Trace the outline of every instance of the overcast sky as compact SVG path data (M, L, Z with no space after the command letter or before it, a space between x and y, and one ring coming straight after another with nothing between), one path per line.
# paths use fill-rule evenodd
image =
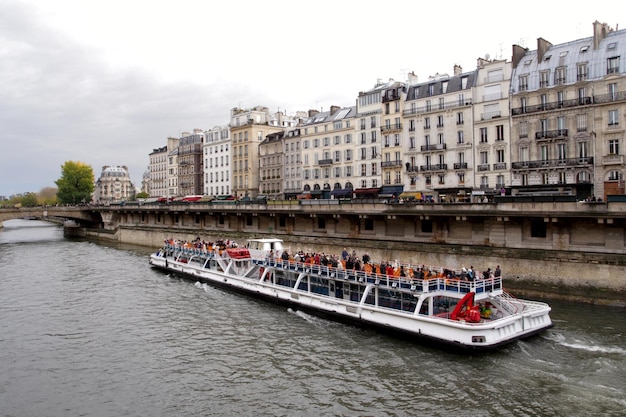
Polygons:
M328 110L331 105L353 106L359 91L370 90L378 78L404 81L408 72L414 71L420 82L437 73L451 73L456 63L466 71L475 70L477 57L510 58L513 43L535 50L538 36L556 44L592 36L592 22L597 19L615 28L625 9L622 1L586 3L531 1L512 3L497 1L456 2L384 1L294 1L97 0L0 0L0 196L39 190L55 185L65 161L80 161L92 166L97 179L104 165L126 165L137 187L149 163L148 154L155 148L165 146L167 136L179 137L182 132L228 124L230 108L261 105L290 114L311 109Z

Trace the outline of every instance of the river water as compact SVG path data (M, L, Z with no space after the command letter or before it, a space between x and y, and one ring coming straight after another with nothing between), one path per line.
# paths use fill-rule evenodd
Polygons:
M536 337L488 354L459 354L422 346L367 330L325 320L152 270L148 264L149 249L108 245L64 239L61 227L38 221L11 220L0 231L0 416L507 416L624 416L626 412L626 311L622 308L551 302L555 327Z

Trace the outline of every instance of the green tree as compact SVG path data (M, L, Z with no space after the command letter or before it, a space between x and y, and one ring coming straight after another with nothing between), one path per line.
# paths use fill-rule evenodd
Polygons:
M75 204L83 202L90 202L92 198L92 194L94 190L94 175L92 167L81 162L67 161L61 166L62 171L62 175L55 183L58 188L57 196L59 204Z
M137 199L145 199L149 197L150 195L148 193L144 192L139 192L141 193L137 193L136 198Z
M35 193L27 193L21 197L21 201L22 207L34 207L38 205L37 196Z

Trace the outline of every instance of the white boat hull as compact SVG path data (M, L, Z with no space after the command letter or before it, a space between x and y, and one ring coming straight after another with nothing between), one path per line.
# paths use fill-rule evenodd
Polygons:
M220 286L319 315L353 323L367 327L374 327L400 336L429 341L443 345L476 350L490 350L530 336L551 327L550 308L547 304L524 300L507 301L509 309L514 308L522 311L474 323L450 319L439 315L428 315L369 304L350 300L348 296L336 297L333 293L326 295L276 284L260 278L263 269L252 263L238 271L231 272L237 263L233 262L221 270L205 268L201 265L178 261L173 257L166 257L160 252L150 256L150 264L155 267L199 281ZM490 300L495 304L503 301L498 299L499 295L488 295L484 293L482 298ZM436 290L425 296L431 297L439 292ZM267 268L278 272L281 268ZM312 275L302 273L304 277ZM372 284L371 291L376 291Z

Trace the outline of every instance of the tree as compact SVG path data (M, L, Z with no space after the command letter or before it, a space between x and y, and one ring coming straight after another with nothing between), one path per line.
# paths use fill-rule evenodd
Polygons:
M61 167L62 171L62 175L55 183L58 188L57 196L60 204L75 204L87 201L91 201L94 188L94 175L92 167L79 161L66 161Z
M150 195L148 193L144 192L139 192L141 193L136 193L138 194L134 197L137 199L145 199L149 197Z
M57 194L58 190L54 187L45 187L40 190L38 194L38 200L39 204L44 205L55 205L57 202Z
M34 207L38 205L37 197L35 193L27 193L21 197L21 203L23 207Z

